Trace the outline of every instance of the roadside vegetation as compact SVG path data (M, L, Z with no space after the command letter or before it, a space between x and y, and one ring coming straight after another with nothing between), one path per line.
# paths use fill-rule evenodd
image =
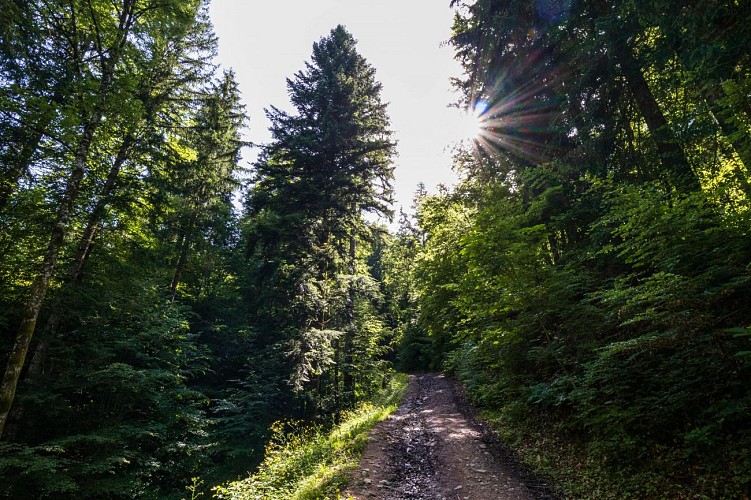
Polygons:
M357 407L342 414L339 422L329 429L324 426L311 426L303 422L277 422L272 427L274 432L266 448L265 457L258 469L249 478L214 488L216 498L241 500L252 499L289 500L337 499L346 486L348 477L357 465L367 439L367 433L373 426L387 417L394 411L404 396L408 379L405 374L394 374L387 387L371 400L360 403Z

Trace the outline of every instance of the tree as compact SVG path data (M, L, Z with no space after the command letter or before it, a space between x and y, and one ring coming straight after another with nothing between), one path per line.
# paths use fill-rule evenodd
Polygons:
M151 46L151 41L162 33L165 18L173 21L174 34L178 36L191 25L198 9L198 1L187 4L168 3L158 4L136 0L124 0L115 4L93 0L65 3L39 13L39 21L52 36L48 43L55 48L50 66L69 68L70 105L61 111L61 128L55 132L55 141L61 146L56 153L60 186L58 193L54 219L50 225L50 234L41 263L29 289L0 389L0 434L5 426L29 346L59 257L64 245L74 213L78 206L80 193L92 170L88 168L96 142L96 136L108 117L113 115L134 93L133 80L125 69L131 63L137 63L140 54ZM32 17L37 14L31 5L25 5L26 13ZM18 170L7 184L12 190Z
M206 126L202 124L187 127L177 121L186 119L198 100L208 100L205 79L211 79L214 67L208 62L215 51L215 40L203 12L199 12L189 26L175 26L170 30L154 33L150 40L150 48L133 60L134 66L130 71L136 82L128 107L109 119L110 127L100 134L100 141L106 144L100 150L104 177L90 193L91 203L84 211L81 232L63 278L63 293L58 293L36 343L26 377L33 380L43 369L48 341L56 334L64 306L64 295L68 289L81 281L85 263L90 257L95 240L109 219L122 217L124 206L138 198L148 185L161 178L168 169L164 160L167 138L177 130L189 130ZM118 134L122 135L114 140L109 138Z
M308 359L308 353L318 352L316 363L302 362L298 377L301 382L322 374L322 369L334 363L334 393L338 395L338 369L341 364L344 390L348 399L354 398L353 355L356 324L357 238L364 233L363 212L388 214L392 173L391 158L395 153L395 144L390 138L386 106L380 99L381 85L375 79L375 71L356 50L356 41L342 26L338 26L314 45L311 62L286 83L295 114L290 114L273 107L266 113L271 121L272 142L264 146L256 170L255 184L249 196L247 215L251 228L248 234L249 248L259 263L257 280L269 282L274 289L275 300L281 298L289 305L297 304L297 316L282 313L273 323L276 329L304 332L298 353L299 359ZM276 315L281 310L267 308L265 313Z
M486 140L494 144L494 148L532 163L546 163L552 159L595 152L613 156L610 169L617 175L634 176L634 162L641 164L636 170L639 178L663 178L668 186L684 192L699 190L698 174L692 168L685 139L677 134L681 127L673 122L664 102L658 101L656 83L649 75L651 61L645 58L643 31L637 22L638 14L627 6L619 8L615 3L599 0L578 3L514 2L487 0L466 7L466 14L458 16L452 41L467 77L456 80L470 106L480 99L490 104L485 118ZM633 147L625 148L619 136L632 137ZM598 161L585 157L582 162L588 168ZM649 134L639 133L643 122Z
M12 1L22 21L34 12L28 27L48 35L41 47L26 47L32 56L45 49L43 62L54 69L73 60L73 32L81 32L81 79L65 82L73 89L57 105L37 142L21 182L6 184L10 201L0 213L1 243L0 272L2 276L0 339L3 362L11 348L30 280L42 262L63 200L72 206L56 258L39 310L37 327L0 446L0 496L60 496L128 498L171 495L192 477L207 470L207 462L214 450L208 397L221 392L229 382L219 376L214 386L197 388L235 346L248 326L229 311L238 294L229 264L238 233L231 200L240 149L239 130L245 119L232 73L216 78L212 57L217 46L202 2L134 2L132 26L114 70L109 90L98 96L101 63L94 24L100 25L102 41L118 28L114 5L91 1L38 5ZM80 127L96 103L101 104L78 189L68 196ZM52 91L42 85L22 87L25 76L18 71L1 83L27 101ZM34 61L17 59L2 66L10 71L13 62L40 81ZM8 111L0 125L28 133ZM3 143L9 158L21 147L12 141ZM262 419L249 439L260 440ZM16 101L3 101L9 111ZM4 41L22 44L23 37ZM206 311L209 303L224 305Z
M56 137L55 115L63 109L73 90L74 64L60 64L69 58L65 52L65 47L50 41L48 30L51 19L42 9L38 9L26 2L3 1L0 7L3 12L0 22L0 64L3 80L0 104L0 122L3 138L1 150L2 166L0 172L0 212L4 211L21 178L30 174L29 168L36 157L45 155L40 149L44 137ZM65 28L62 22L58 26L58 31Z
M171 196L175 211L171 226L177 237L177 256L170 285L170 298L174 301L191 251L200 250L202 235L219 241L230 237L224 231L232 214L232 193L239 186L235 176L243 142L240 138L240 132L245 120L244 111L233 72L226 72L221 79L210 88L190 121L194 123L182 136L176 135L174 139L174 149L167 172L167 178L170 184L165 189Z

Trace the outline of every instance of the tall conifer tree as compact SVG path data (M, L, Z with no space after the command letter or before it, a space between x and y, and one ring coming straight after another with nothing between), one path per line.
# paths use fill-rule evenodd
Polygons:
M349 398L353 392L352 357L355 324L356 238L364 231L363 212L389 214L392 172L391 159L395 153L385 104L380 99L381 84L375 80L375 69L357 52L355 39L340 25L314 45L311 63L286 82L295 113L288 113L273 107L266 113L271 121L272 142L264 147L256 168L256 182L248 203L248 212L252 221L249 236L251 250L259 259L256 278L256 290L265 289L266 303L257 303L259 314L270 320L269 328L294 332L295 369L293 379L298 386L323 373L326 366L336 365L332 382L337 399L340 372ZM291 307L277 307L281 296ZM336 364L340 352L339 337L343 339L340 363ZM341 277L332 284L326 281L337 276Z

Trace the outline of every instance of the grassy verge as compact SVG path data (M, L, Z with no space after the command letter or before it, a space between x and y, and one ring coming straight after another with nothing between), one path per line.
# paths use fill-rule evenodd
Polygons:
M257 471L246 479L215 487L214 491L217 498L238 500L253 499L300 499L335 499L344 487L351 471L356 468L365 445L367 431L394 411L406 392L407 375L397 374L386 389L372 401L363 403L353 410L344 414L341 423L328 431L318 428L310 428L290 433L283 433L283 423L278 425L274 437L266 448L265 458Z

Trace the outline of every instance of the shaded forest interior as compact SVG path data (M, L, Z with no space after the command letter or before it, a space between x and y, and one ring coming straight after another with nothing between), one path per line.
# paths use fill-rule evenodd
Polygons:
M478 118L479 135L456 146L454 165L462 181L433 195L418 187L412 213L399 212L397 231L371 220L392 216L393 162L398 150L375 70L357 50L356 36L339 25L314 44L310 61L286 82L293 111L268 107L272 138L249 167L240 160L247 121L235 75L214 65L217 44L203 0L0 0L0 360L5 368L0 389L0 496L15 498L182 498L198 476L205 489L238 478L259 464L271 434L287 426L328 428L389 384L395 371L444 370L464 384L469 397L521 458L568 497L748 498L751 493L751 46L750 1L493 0L451 1L455 16L450 43L464 70L454 81L461 103Z

